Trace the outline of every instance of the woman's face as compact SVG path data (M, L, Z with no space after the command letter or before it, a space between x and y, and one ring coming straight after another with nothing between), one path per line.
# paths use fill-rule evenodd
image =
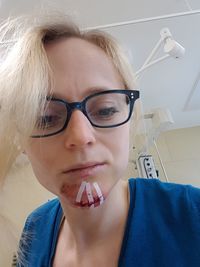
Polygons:
M87 207L100 205L106 198L116 183L123 177L128 164L129 146L129 122L116 128L97 128L93 127L83 113L79 110L75 110L72 114L71 118L66 129L58 134L43 138L30 138L30 142L26 148L26 152L31 162L35 174L39 182L47 189L69 204L75 207ZM97 91L113 89L124 89L123 83L119 75L108 56L98 47L86 41L76 38L70 38L47 46L46 50L50 65L53 71L55 82L55 87L52 94L57 98L64 99L69 102L81 101L87 96Z

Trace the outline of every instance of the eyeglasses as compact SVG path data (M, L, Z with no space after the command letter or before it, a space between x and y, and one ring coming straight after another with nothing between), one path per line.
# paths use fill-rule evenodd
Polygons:
M69 103L65 100L52 97L47 97L45 107L42 113L38 115L35 127L31 136L33 138L38 138L51 136L59 133L63 131L67 126L71 117L73 111L77 109L81 111L87 118L90 122L92 126L102 128L110 128L119 126L126 123L130 119L133 109L135 101L139 98L139 91L135 90L120 90L117 89L113 90L107 90L92 94L86 97L83 101L79 102L75 102Z

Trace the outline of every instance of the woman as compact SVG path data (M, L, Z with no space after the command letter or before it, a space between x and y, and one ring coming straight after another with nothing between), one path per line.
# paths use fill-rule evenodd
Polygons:
M130 125L135 102L139 97L130 68L117 42L105 33L97 32L82 32L74 25L68 22L57 22L51 18L51 23L33 23L21 31L18 23L17 29L12 30L17 41L7 56L1 69L1 121L4 126L1 132L2 144L6 157L2 165L9 166L19 145L26 153L31 163L34 172L39 182L58 197L35 210L27 219L20 243L19 260L18 266L45 267L51 266L60 267L121 266L200 266L200 238L199 234L200 198L200 190L189 186L162 183L157 180L133 179L126 181L122 179L128 165ZM4 166L2 175L7 172ZM5 37L5 27L3 27Z

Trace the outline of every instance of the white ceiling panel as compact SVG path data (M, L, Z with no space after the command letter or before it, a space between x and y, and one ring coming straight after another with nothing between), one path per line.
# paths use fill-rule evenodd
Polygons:
M108 0L81 0L37 0L33 1L21 0L1 0L0 18L3 18L9 15L18 15L20 14L37 12L41 10L61 10L78 18L76 19L84 25L93 26L127 20L136 19L147 17L157 16L174 13L186 11L188 10L185 0L153 0L149 1L145 0L119 0L121 1L112 0L106 1ZM192 6L195 6L195 8L200 8L200 4L198 0L194 1L190 1Z

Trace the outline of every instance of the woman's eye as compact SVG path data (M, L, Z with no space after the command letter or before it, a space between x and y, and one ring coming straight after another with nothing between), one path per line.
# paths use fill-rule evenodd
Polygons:
M40 117L37 123L37 126L40 128L44 128L53 127L58 121L60 119L56 116L51 115L48 115Z
M112 117L115 113L120 112L114 107L111 107L107 108L103 108L96 110L93 112L92 111L92 116L103 118L108 118Z

